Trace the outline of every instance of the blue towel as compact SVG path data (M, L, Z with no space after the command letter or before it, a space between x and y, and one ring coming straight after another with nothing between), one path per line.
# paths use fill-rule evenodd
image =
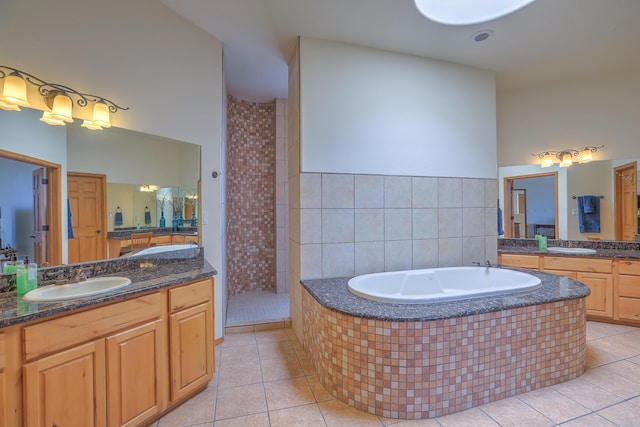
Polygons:
M145 225L151 225L152 221L151 220L151 213L147 211L144 215L145 220Z
M72 216L69 199L67 200L68 220L68 238L73 240L74 236L72 222Z
M579 231L582 233L600 233L600 198L597 196L578 196L578 211Z
M498 207L497 214L497 232L499 236L504 235L503 224L503 219L502 212L501 208Z
M123 219L122 212L117 212L115 213L114 222L116 226L123 225Z

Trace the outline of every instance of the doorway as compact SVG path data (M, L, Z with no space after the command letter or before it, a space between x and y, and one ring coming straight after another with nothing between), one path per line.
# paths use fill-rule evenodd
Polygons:
M67 177L67 193L69 204L69 211L71 228L69 232L68 249L68 260L69 264L98 260L106 258L106 231L107 227L106 210L106 175L68 172Z
M556 239L558 226L558 217L557 172L504 177L504 237L509 238L533 238L537 233L552 239Z
M62 227L61 220L62 216L61 199L61 165L29 156L0 149L0 158L12 161L31 165L36 169L42 169L37 178L32 175L28 178L33 184L32 190L33 204L30 209L32 210L34 221L29 237L33 239L33 251L36 261L41 265L58 265L62 263ZM8 215L8 210L5 210L4 215ZM10 183L10 178L5 181ZM39 178L39 182L34 181Z
M634 161L614 168L614 203L615 239L623 241L634 241L636 233L638 235L638 222L637 177L637 162Z

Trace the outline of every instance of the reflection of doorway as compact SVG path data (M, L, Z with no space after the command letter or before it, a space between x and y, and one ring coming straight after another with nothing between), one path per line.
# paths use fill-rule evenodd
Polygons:
M41 201L44 201L45 207L41 212L40 218L44 218L44 222L41 226L40 232L45 234L40 235L41 240L45 247L40 249L40 264L47 263L51 265L58 265L62 263L62 248L61 217L62 213L61 206L61 165L21 154L15 153L0 149L0 158L18 162L26 163L34 166L44 168L46 176L46 181L40 181L39 185L43 186L37 191L40 191ZM37 230L33 229L34 237ZM38 214L34 211L34 218ZM9 177L6 182L11 182ZM36 205L31 208L36 209Z
M74 237L68 239L68 260L70 264L74 263L98 260L106 258L106 175L67 172L67 188L73 233Z
M504 182L504 224L505 238L532 238L537 234L541 234L551 238L556 238L557 222L557 198L557 172L505 177Z
M615 239L625 241L633 241L638 231L638 211L637 188L637 162L632 162L614 168L614 205L615 227Z

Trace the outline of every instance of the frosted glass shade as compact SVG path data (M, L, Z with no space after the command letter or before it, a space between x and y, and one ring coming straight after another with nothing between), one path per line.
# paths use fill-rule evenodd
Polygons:
M101 102L94 104L92 122L96 125L101 126L99 127L107 128L111 127L109 109L107 105Z
M568 167L572 165L573 164L572 160L572 156L571 153L562 153L560 156L560 162L559 166L562 167Z
M418 10L422 15L431 20L442 24L453 25L468 25L480 23L496 19L514 12L533 2L535 0L414 0Z
M2 95L0 99L4 104L29 107L30 105L27 98L27 93L26 82L18 76L14 75L9 75L5 80Z
M546 168L552 166L553 164L553 158L551 154L548 153L544 155L543 160L541 166L542 168Z
M88 129L93 130L102 130L102 127L94 122L90 120L84 120L81 126Z
M0 109L11 111L20 111L20 107L17 105L7 103L3 101L0 101Z
M593 159L593 158L591 150L586 150L582 152L580 160L580 163L588 163L592 161Z
M62 94L58 94L53 101L53 106L50 114L52 118L66 122L70 123L73 122L72 113L72 100L67 96Z
M52 117L50 112L45 111L42 116L40 120L50 125L65 125L65 122L61 120Z

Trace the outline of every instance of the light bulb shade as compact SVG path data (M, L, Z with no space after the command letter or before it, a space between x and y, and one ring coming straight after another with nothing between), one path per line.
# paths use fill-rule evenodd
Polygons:
M543 158L543 160L541 166L542 168L546 168L552 166L554 162L553 163L553 158L551 154L547 153L546 153Z
M573 164L572 160L572 156L571 153L566 152L559 155L560 161L559 167L568 167L572 165Z
M514 12L533 2L534 0L497 0L492 1L484 0L414 0L416 7L421 14L432 21L449 25L467 25L480 23L496 19Z
M88 129L93 130L102 130L102 127L94 122L95 121L88 120L84 120L81 126Z
M61 120L53 118L50 112L45 111L42 116L40 120L50 125L54 125L58 126L61 125L65 125L65 122Z
M9 75L5 80L2 95L0 98L1 101L7 104L21 106L29 107L30 105L27 98L27 92L26 83L23 79L16 75Z
M586 150L582 152L580 160L580 163L588 163L592 161L593 160L592 151L590 150Z
M97 125L104 128L108 128L111 127L109 109L107 105L101 102L99 102L94 105L93 112L93 116L92 120L93 124Z
M19 106L17 105L7 103L3 101L0 101L0 109L11 111L19 111L21 110Z
M67 96L62 94L57 94L54 99L50 116L55 119L70 123L73 122L72 113L72 102L71 98Z

